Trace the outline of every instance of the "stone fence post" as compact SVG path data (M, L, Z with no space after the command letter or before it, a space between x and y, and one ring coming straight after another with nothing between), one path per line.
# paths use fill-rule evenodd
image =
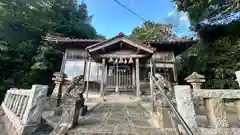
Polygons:
M196 135L200 134L197 123L195 119L195 113L194 106L192 98L192 91L189 85L176 85L178 86L174 86L176 100L177 106L178 111L189 127Z
M29 95L29 99L27 103L26 109L22 119L23 123L27 125L28 124L39 124L40 122L40 118L41 118L45 103L47 93L48 89L48 86L42 85L33 85L31 89L31 94Z

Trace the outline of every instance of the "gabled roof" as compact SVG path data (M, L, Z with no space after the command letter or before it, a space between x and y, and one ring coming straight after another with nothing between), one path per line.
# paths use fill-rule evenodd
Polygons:
M122 34L120 34L110 39L97 43L87 47L86 49L90 51L91 53L91 51L95 51L104 47L110 46L116 43L121 41L126 43L134 47L139 48L150 53L154 53L155 50L157 50L149 45L145 44L140 43L142 44L137 43L133 41L128 37Z

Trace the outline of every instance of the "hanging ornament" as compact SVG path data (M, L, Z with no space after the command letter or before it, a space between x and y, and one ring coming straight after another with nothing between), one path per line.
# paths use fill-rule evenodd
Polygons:
M114 63L117 64L118 62L118 60L117 57Z
M111 58L110 56L109 63L112 63L114 61L112 57Z
M120 64L124 63L123 59L121 57L119 62Z
M128 63L131 64L133 63L133 60L134 59L130 58Z
M127 64L127 59L125 59L124 63Z

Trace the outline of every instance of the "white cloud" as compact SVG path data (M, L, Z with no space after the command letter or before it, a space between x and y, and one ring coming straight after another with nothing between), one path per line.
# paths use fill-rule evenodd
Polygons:
M167 20L166 18L167 23L174 25L172 26L177 26L174 29L174 31L176 35L181 37L182 36L190 36L194 33L192 32L191 32L189 28L190 24L187 13L182 12L178 12L176 7L174 7L174 9L170 12L168 14Z
M188 20L187 14L185 12L180 18L181 21L185 21Z
M170 16L174 15L175 11L174 10L170 12L169 11L168 16Z
M188 20L187 16L181 16L180 19L182 21Z

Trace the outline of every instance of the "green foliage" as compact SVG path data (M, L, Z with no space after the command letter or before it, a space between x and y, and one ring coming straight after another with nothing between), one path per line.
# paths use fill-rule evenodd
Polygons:
M169 25L165 24L161 24L150 21L146 21L148 22L144 22L144 23L141 27L137 27L133 29L131 36L134 40L144 41L148 42L153 41L160 41L169 40L173 35L172 31L172 27Z
M1 73L0 80L0 90L5 90L10 87L19 87L24 88L36 83L41 84L51 84L53 80L51 80L53 72L59 71L62 54L57 51L55 45L46 42L42 40L42 37L49 33L72 37L73 38L89 38L93 39L100 38L105 38L97 34L94 28L90 25L92 16L88 15L87 7L84 3L78 4L73 0L5 0L1 0L0 11L0 69Z
M205 75L207 81L205 87L210 88L238 88L235 75L235 71L240 70L239 64L240 60L240 54L239 49L240 37L239 28L240 30L239 16L236 16L240 9L240 0L177 0L173 0L176 4L178 9L187 13L191 23L194 27L200 39L199 43L190 48L185 53L181 55L176 64L180 67L179 72L179 77L180 83L184 83L183 80L185 77L195 71Z
M234 80L236 79L235 72L236 71L240 69L240 38L238 37L233 36L229 35L229 36L217 39L212 42L209 42L201 40L199 43L188 49L185 53L181 55L179 59L178 58L176 64L178 67L178 73L180 84L184 84L184 78L186 77L193 72L199 72L199 73L204 75L205 76L207 81L205 85L206 88L238 88L238 83Z
M183 11L188 13L188 17L189 17L192 24L197 24L202 21L205 20L211 21L215 21L224 19L229 18L231 17L233 13L238 12L239 12L240 8L240 0L171 0L175 2L179 10Z

